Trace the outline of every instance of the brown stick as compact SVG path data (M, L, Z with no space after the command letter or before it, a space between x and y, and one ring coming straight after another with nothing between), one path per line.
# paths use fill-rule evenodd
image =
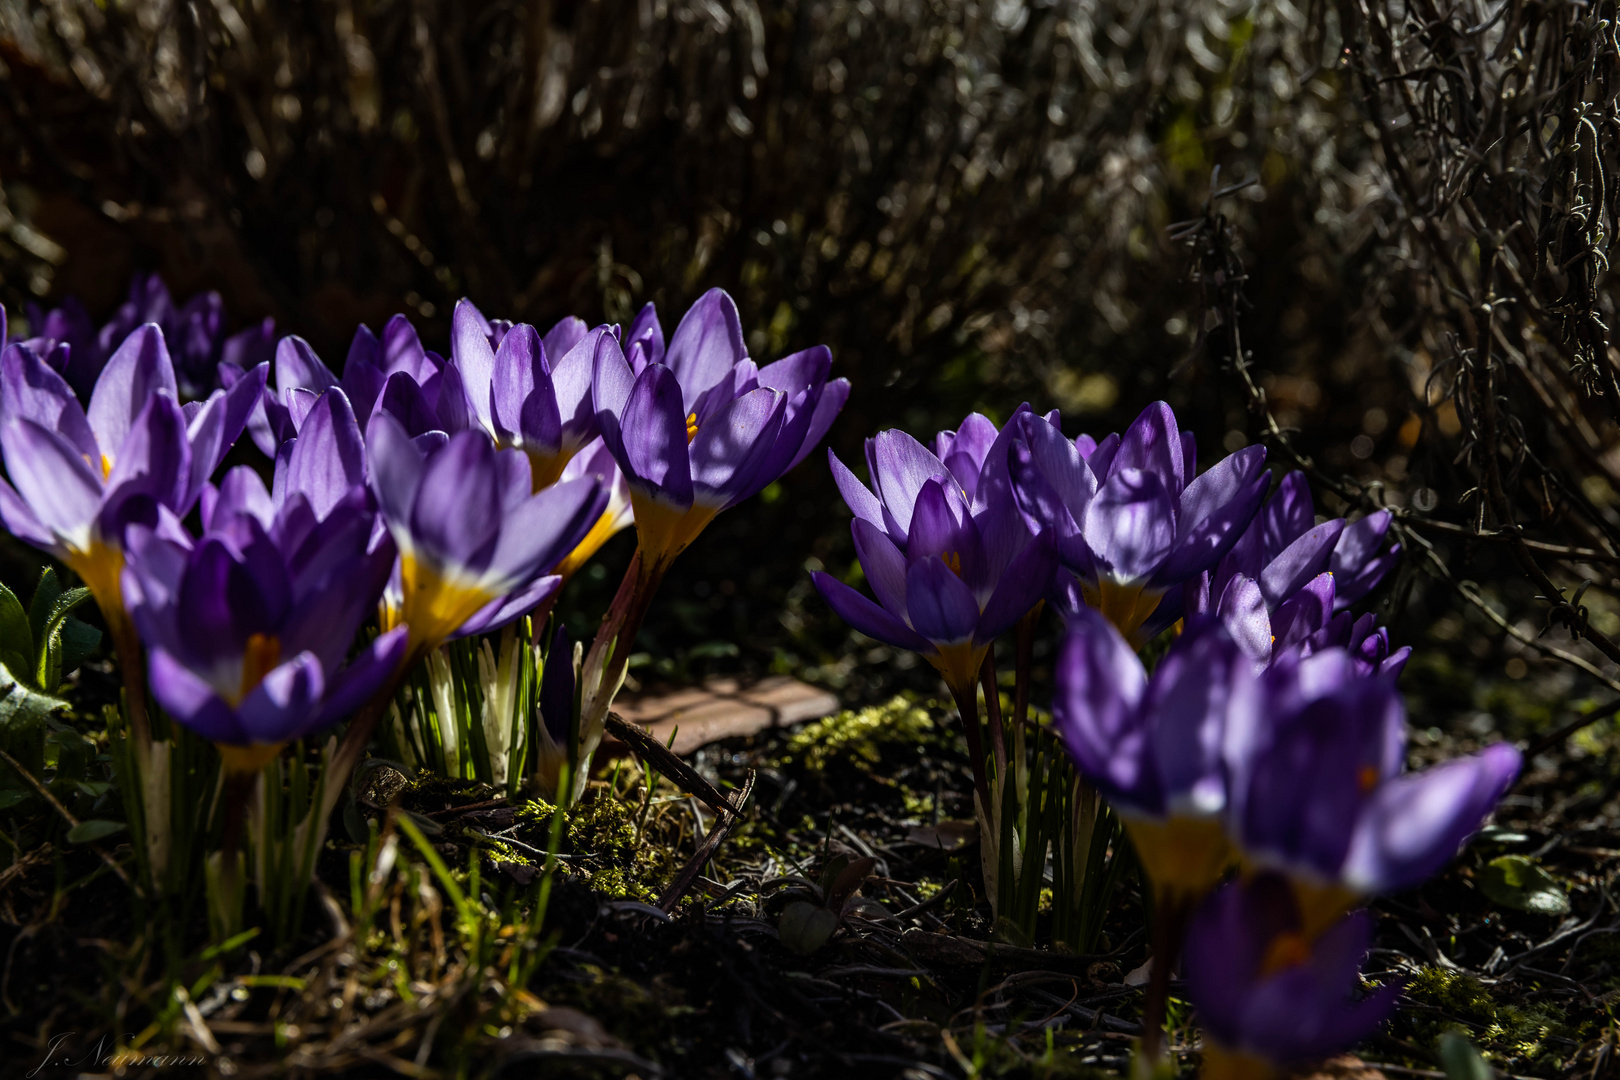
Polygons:
M682 786L687 793L700 799L719 813L740 814L741 804L733 805L723 794L667 747L638 725L628 723L616 713L609 711L604 727L660 772Z
M666 913L671 912L688 890L699 874L740 820L740 810L723 810L698 851L683 867L671 884L658 899L657 907ZM751 796L755 782L755 773L750 771L736 801L737 808L745 808Z

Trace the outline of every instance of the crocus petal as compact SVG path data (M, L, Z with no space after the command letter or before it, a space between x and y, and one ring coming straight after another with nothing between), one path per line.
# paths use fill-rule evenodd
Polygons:
M934 652L933 645L899 619L852 588L828 574L820 572L812 572L812 580L819 593L836 614L853 628L869 637L893 646L926 654Z
M1107 619L1082 604L1072 617L1058 660L1053 703L1053 719L1080 771L1126 807L1156 814L1163 806L1163 797L1156 776L1146 758L1147 742L1139 711L1149 680L1135 652Z
M1383 546L1391 518L1390 511L1382 510L1362 518L1346 527L1336 543L1330 562L1338 591L1338 604L1342 608L1360 599L1373 589L1398 561L1399 545Z
M449 636L450 640L497 630L536 610L554 598L560 592L563 580L559 575L541 576L518 591L492 601L474 614ZM548 606L535 616L537 621L543 621L544 614L550 610Z
M1277 607L1272 622L1277 648L1289 648L1301 643L1328 622L1334 609L1335 579L1331 573L1323 573L1312 579L1290 598Z
M1258 584L1252 579L1240 574L1232 578L1218 601L1215 613L1246 654L1259 663L1270 659L1273 649L1273 639L1270 616Z
M387 377L372 415L385 411L401 424L407 432L415 436L440 427L440 420L421 388L408 373L400 372Z
M682 388L670 368L652 364L637 380L625 405L622 418L625 460L620 462L632 484L641 483L677 507L691 506L694 496L685 414L682 410Z
M825 384L803 439L783 473L791 471L824 439L832 424L848 400L851 388L849 381L840 377Z
M1186 485L1182 441L1174 415L1168 404L1160 401L1149 405L1123 434L1109 469L1109 477L1124 469L1133 469L1155 475L1172 498L1178 499Z
M268 364L261 364L239 376L228 390L211 395L200 411L187 425L187 437L190 444L191 469L187 494L183 502L188 506L237 440L261 400L268 375Z
M857 519L863 520L880 529L884 529L883 508L877 497L846 467L829 447L828 460L834 481L847 505Z
M1344 527L1343 519L1334 519L1314 527L1299 537L1266 565L1259 575L1260 585L1269 605L1275 607L1303 587L1307 581L1328 569L1333 547Z
M399 536L402 530L407 532L423 470L423 455L399 422L384 411L373 416L368 427L368 457L371 467L371 479L381 511Z
M1520 753L1509 744L1497 743L1476 754L1386 781L1378 788L1358 819L1344 870L1344 879L1351 888L1365 894L1395 891L1414 886L1439 870L1480 826L1517 776L1523 762Z
M98 461L101 452L82 408L69 384L30 349L13 344L0 353L0 424L15 419L28 419L60 434L92 461ZM107 447L107 453L116 452L117 447Z
M366 470L365 446L357 423L347 398L341 389L335 387L323 393L306 420L291 452L285 476L286 490L301 492L307 496L316 515L323 518L352 488L365 482Z
M1210 817L1225 808L1226 793L1222 753L1228 706L1235 682L1247 675L1252 678L1252 663L1217 621L1203 622L1180 639L1155 669L1145 709L1160 718L1150 737L1151 752L1161 782L1169 797L1169 813Z
M596 478L586 478L558 483L529 498L506 516L488 571L491 577L509 582L523 581L538 573L548 571L566 556L588 533L607 505L608 493Z
M302 387L318 394L338 384L338 380L305 340L296 335L282 338L276 348L275 363L275 377L277 390L283 394L295 387ZM361 333L370 338L370 332L362 326L357 332L356 341L358 345ZM350 364L354 364L355 346L351 346Z
M594 357L592 380L592 397L597 413L598 424L604 443L623 470L629 468L624 441L622 418L632 392L637 382L637 377L617 343L609 335L601 339Z
M963 643L972 640L980 614L980 609L970 589L939 557L929 557L909 564L907 574L906 607L913 628L922 636L940 645Z
M117 455L135 419L154 394L166 392L172 399L179 400L174 370L159 326L148 324L137 329L127 337L110 359L97 381L87 412L89 424L103 453Z
M495 482L494 448L484 433L468 431L454 434L444 448L425 462L410 520L411 535L419 548L450 565L480 571L491 559L500 529L501 509Z
M714 288L705 293L686 312L669 342L664 363L674 372L682 392L682 416L692 410L699 396L718 382L738 363L747 358L739 317L733 299L721 289Z
M890 531L897 543L903 543L909 534L912 512L924 484L930 479L949 480L953 487L958 486L944 464L916 439L902 431L892 429L881 432L867 443L869 471L878 496L895 523Z
M603 338L612 343L612 336L605 326L582 336L562 354L545 353L550 362L550 378L552 394L561 424L560 445L575 450L595 438L599 430L592 394L592 384L598 351L604 348Z
M1270 477L1263 472L1265 449L1253 445L1236 452L1193 480L1182 494L1177 519L1178 537L1174 547L1160 568L1156 582L1162 587L1180 583L1193 574L1215 567L1248 527L1270 483Z
M154 697L170 715L198 734L214 742L229 745L243 745L251 741L236 712L214 690L208 683L198 677L162 648L154 648L149 651L148 666L149 684Z
M82 549L88 546L91 530L102 501L102 482L74 446L61 436L30 420L20 419L8 422L0 430L0 447L3 451L10 480L39 523L71 546Z
M850 523L856 552L866 578L881 605L903 621L906 617L906 559L881 528L864 519L857 518Z
M974 639L978 644L987 644L1006 631L1031 610L1051 586L1059 564L1056 549L1048 534L1042 533L1036 535L1005 567L982 613Z
M260 683L249 692L237 708L242 727L250 742L274 744L290 741L307 734L318 717L317 708L325 689L325 678L319 662L312 654L305 652L297 655L268 672Z
M367 645L328 684L326 694L312 728L317 728L334 723L355 712L385 686L404 658L408 642L408 628L401 626L382 634Z
M1116 466L1088 506L1082 528L1087 545L1099 563L1118 579L1126 581L1149 578L1173 546L1175 538L1175 515L1170 493L1155 473Z
M700 428L690 445L690 466L694 500L701 500L705 505L727 507L755 492L777 477L764 474L783 426L786 397L781 391L760 387L738 397Z
M190 487L194 473L184 418L180 407L170 396L151 397L130 428L120 454L105 482L108 504L114 504L134 496L146 496L181 514L188 513L201 484L195 490Z
M57 537L44 525L14 488L4 480L0 478L0 521L11 534L29 544L49 550L55 546Z
M452 318L452 358L459 373L473 413L480 424L493 433L494 421L490 409L491 392L494 376L496 356L487 333L487 322L468 299L461 299L456 305Z
M634 371L637 375L647 363L664 363L666 350L663 332L653 302L647 302L632 321L624 339L623 348L628 357L634 348L637 355L630 358L634 361Z

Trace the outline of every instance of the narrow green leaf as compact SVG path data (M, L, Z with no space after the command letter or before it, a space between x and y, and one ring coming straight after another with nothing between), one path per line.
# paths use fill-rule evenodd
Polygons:
M47 637L47 627L52 609L62 593L62 587L53 567L47 566L41 573L29 605L28 618L33 642L41 642ZM31 646L29 652L30 658L34 655L35 646Z
M80 822L68 832L66 839L69 844L79 844L93 842L126 830L126 823L106 820L90 819Z
M1455 1032L1446 1032L1439 1040L1439 1056L1448 1080L1492 1080L1496 1073L1483 1059L1478 1051L1466 1037Z

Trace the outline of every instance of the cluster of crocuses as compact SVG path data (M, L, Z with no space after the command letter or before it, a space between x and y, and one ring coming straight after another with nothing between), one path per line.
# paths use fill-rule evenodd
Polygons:
M848 383L830 379L831 354L820 346L759 368L748 356L734 302L719 289L701 296L667 339L651 303L624 329L568 318L547 330L486 318L467 300L455 308L449 358L425 350L408 320L395 316L379 336L360 326L339 377L298 337L281 338L268 361L218 335L217 297L176 310L156 280L138 282L127 311L97 333L75 308L33 315L31 335L0 354L0 446L10 482L0 482L0 519L14 535L58 557L91 587L119 650L138 766L156 770L141 673L165 713L218 745L227 776L252 777L290 742L349 718L348 732L329 762L325 790L335 794L407 668L451 638L494 630L527 614L542 624L566 576L633 519L639 536L637 561L593 651L597 670L583 672L587 726L573 738L574 774L581 777L651 592L671 562L718 513L774 481L819 443L847 397ZM244 463L215 475L245 429L269 455L262 468Z
M1261 1077L1349 1046L1388 1016L1398 986L1359 996L1359 969L1369 941L1369 915L1355 908L1372 895L1414 886L1439 869L1481 824L1518 772L1520 755L1507 744L1419 773L1405 772L1405 715L1395 681L1409 650L1390 650L1386 629L1345 609L1370 591L1397 561L1387 512L1318 522L1303 475L1289 474L1272 494L1263 448L1248 446L1198 474L1194 443L1164 403L1155 403L1120 436L1065 438L1056 416L1019 409L1002 429L976 414L928 448L900 431L884 431L866 444L870 489L833 455L833 473L852 511L855 548L875 601L824 573L815 582L827 602L863 634L923 654L944 675L967 724L984 836L997 793L973 717L976 687L997 638L1050 600L1067 618L1053 701L1054 723L1081 774L1105 796L1124 823L1151 893L1155 924L1153 975L1145 1008L1143 1058L1156 1061L1171 969L1186 934L1185 983L1202 1019L1206 1076ZM1165 631L1174 637L1150 675L1137 651Z

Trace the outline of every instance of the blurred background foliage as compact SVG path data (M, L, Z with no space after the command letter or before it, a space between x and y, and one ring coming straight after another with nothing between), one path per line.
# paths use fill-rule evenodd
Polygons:
M925 438L976 408L1000 422L1021 401L1062 408L1069 433L1121 429L1150 399L1166 397L1199 440L1201 463L1270 434L1275 464L1310 459L1321 507L1336 514L1396 507L1412 558L1377 600L1398 642L1426 646L1406 679L1418 709L1443 701L1494 713L1560 718L1545 706L1498 710L1471 673L1484 665L1547 702L1611 682L1616 654L1559 632L1537 638L1550 612L1581 631L1620 632L1610 587L1620 545L1620 398L1607 334L1616 299L1604 256L1615 229L1615 4L1534 2L1146 0L164 0L0 0L0 299L15 316L26 302L74 294L104 317L137 269L161 272L178 298L217 288L234 327L268 316L337 365L356 324L409 313L430 348L445 349L452 304L467 294L488 314L547 325L566 314L622 322L649 299L672 321L706 287L731 290L758 358L826 342L855 390L830 442L850 462L867 434L894 425ZM684 678L724 668L793 670L873 699L892 681L932 684L930 673L850 635L812 594L805 567L855 574L846 518L824 465L815 457L751 505L721 517L676 567L643 638L655 674ZM629 554L624 537L563 606L588 633ZM1547 591L1499 528L1519 524L1558 586L1595 585L1566 612L1534 597ZM1549 644L1586 663L1585 671L1541 654ZM1494 462L1505 504L1485 497Z

